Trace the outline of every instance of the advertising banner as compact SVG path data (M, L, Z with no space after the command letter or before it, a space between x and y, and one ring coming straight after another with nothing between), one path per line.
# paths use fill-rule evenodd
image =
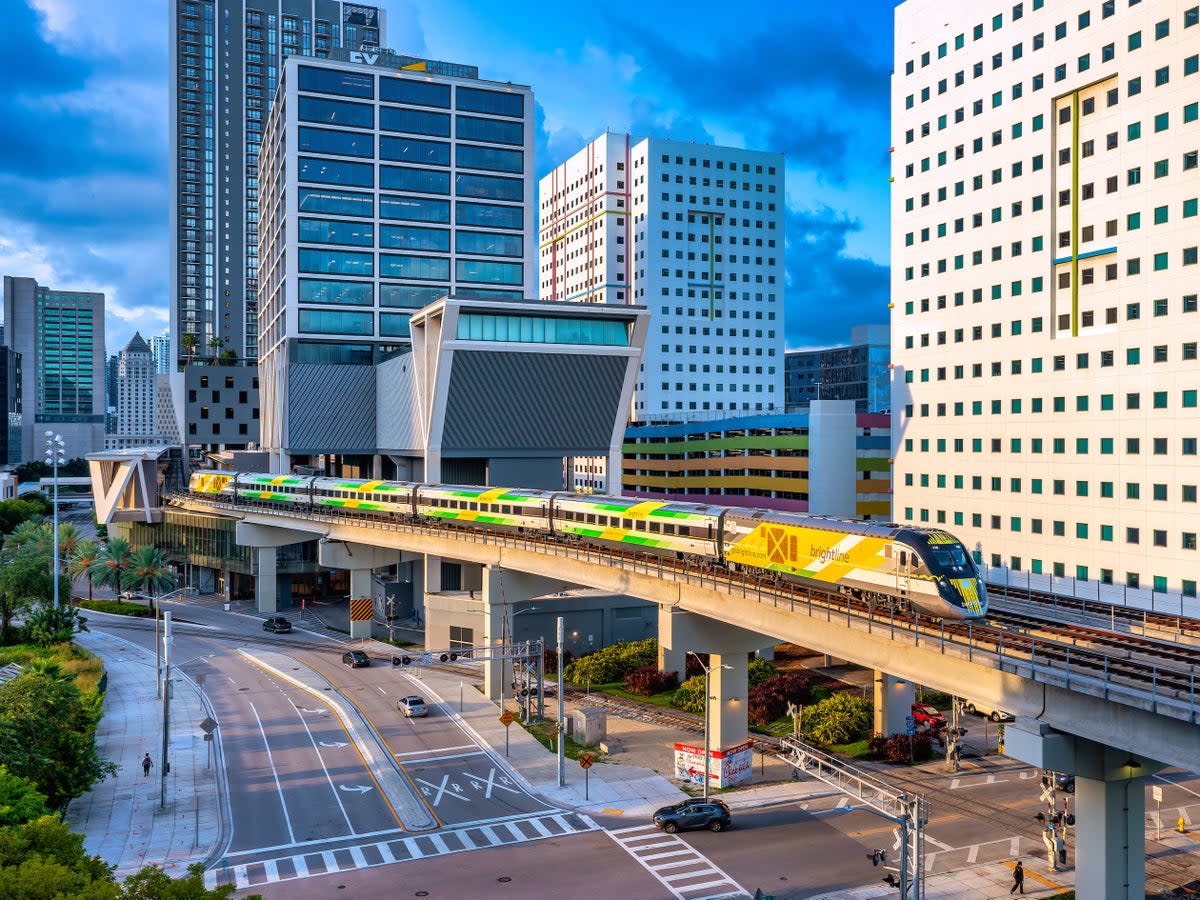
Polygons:
M752 743L748 741L723 750L711 750L709 762L709 776L710 788L723 788L747 781L751 776L753 760ZM675 776L678 780L698 785L704 785L704 749L700 746L675 743Z

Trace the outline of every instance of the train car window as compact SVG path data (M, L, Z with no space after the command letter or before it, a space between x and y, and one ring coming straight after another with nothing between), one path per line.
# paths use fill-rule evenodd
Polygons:
M900 566L907 566L907 555L906 551L900 551Z
M662 526L664 534L672 535L676 533L676 528L673 524L667 523Z
M646 531L648 523L644 520L638 520L636 523L637 530Z
M585 521L589 524L595 524L596 520L595 514L587 514Z

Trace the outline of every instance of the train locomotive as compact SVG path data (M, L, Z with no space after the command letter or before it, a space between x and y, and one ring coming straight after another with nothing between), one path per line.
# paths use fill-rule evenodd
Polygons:
M988 610L985 584L962 543L946 531L802 514L665 501L509 488L447 485L261 473L200 472L193 474L188 489L195 495L230 501L275 504L306 510L334 509L376 517L393 516L404 521L443 520L463 527L546 534L561 539L612 546L681 558L770 580L787 580L894 608L913 608L932 617L951 620L984 619Z

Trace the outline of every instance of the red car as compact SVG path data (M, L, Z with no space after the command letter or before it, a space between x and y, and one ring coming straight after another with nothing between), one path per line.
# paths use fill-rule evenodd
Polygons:
M947 723L944 715L932 706L925 704L912 704L911 713L917 725L926 727L936 731L945 728Z

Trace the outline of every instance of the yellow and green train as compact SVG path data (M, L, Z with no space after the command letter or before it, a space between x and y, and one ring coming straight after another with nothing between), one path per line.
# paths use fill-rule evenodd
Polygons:
M217 496L233 504L275 504L307 510L330 508L364 516L452 522L458 526L546 534L585 542L700 560L733 571L764 574L870 600L914 608L941 619L982 619L988 611L985 584L961 541L945 531L784 512L536 490L253 473L203 472L192 475L189 491L200 496Z

